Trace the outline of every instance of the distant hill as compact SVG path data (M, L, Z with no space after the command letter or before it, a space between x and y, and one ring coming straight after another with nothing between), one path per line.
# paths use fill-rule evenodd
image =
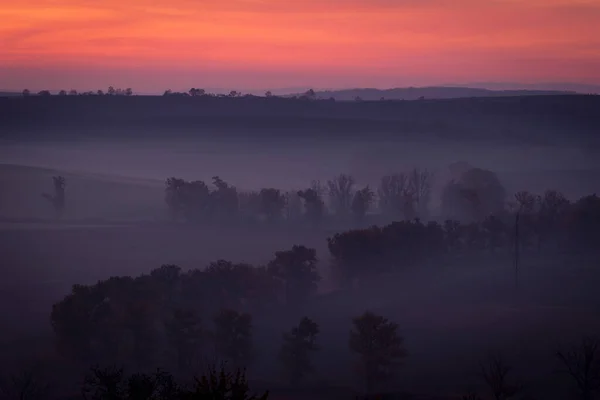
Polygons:
M215 97L207 96L191 97L169 96L41 96L0 98L0 139L34 137L104 137L134 138L169 137L241 138L257 140L326 138L332 140L355 138L385 139L402 137L423 140L437 138L460 140L508 141L516 143L584 142L600 145L600 113L600 96L584 95L557 95L553 96L495 96L411 101L341 101L294 99L278 97Z
M0 89L0 97L11 97L22 96L22 93L6 91L1 91Z
M546 90L493 90L481 88L443 86L445 87L415 87L386 89L362 88L325 91L315 91L317 98L332 98L342 101L356 100L357 97L363 100L403 100L434 99L473 98L474 97L504 97L523 96L546 95L555 95L578 94L574 91Z

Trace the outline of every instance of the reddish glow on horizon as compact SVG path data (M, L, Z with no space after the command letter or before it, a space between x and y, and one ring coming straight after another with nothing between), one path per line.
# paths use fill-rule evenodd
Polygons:
M140 91L157 91L169 87L177 89L193 86L254 88L308 86L323 87L423 85L457 82L492 81L531 82L550 81L600 83L600 0L207 0L0 0L0 89L18 89L27 85L54 88L81 88L104 87L110 84L131 86Z

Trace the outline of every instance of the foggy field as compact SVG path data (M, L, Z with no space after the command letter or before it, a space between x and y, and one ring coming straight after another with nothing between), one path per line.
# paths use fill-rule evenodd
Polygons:
M54 106L64 114L48 116L48 127L4 114L8 134L0 140L0 262L0 321L9 321L0 332L0 353L16 363L42 357L49 365L58 360L50 318L52 307L70 293L73 284L92 285L113 276L138 276L164 265L178 265L182 270L201 269L220 259L262 267L273 260L275 252L301 245L316 250L317 270L321 276L317 292L296 310L275 307L254 316L256 347L260 353L248 374L251 380L284 393L288 389L276 362L283 332L297 324L300 313L320 323L319 351L315 356L317 373L312 382L321 388L336 388L330 398L358 390L355 357L348 349L348 334L353 318L369 310L398 323L409 355L390 388L430 394L459 394L471 387L482 387L477 364L490 352L501 352L537 393L564 399L562 391L544 386L555 370L554 352L558 345L576 343L583 335L600 333L599 258L596 253L565 252L531 243L521 254L517 290L515 280L512 214L507 214L507 242L497 247L443 252L441 256L425 254L424 259L401 259L402 267L390 272L360 276L344 289L332 274L333 254L326 239L352 228L388 225L394 217L374 207L359 222L325 212L321 225L295 220L246 219L240 212L238 220L173 220L164 181L169 177L205 181L213 192L212 177L218 176L245 194L265 188L281 189L282 193L307 189L315 179L323 184L342 173L354 176L357 189L368 185L376 190L383 176L418 169L432 171L430 217L442 220L441 191L455 176L448 165L459 162L495 172L510 202L521 189L540 195L549 188L561 191L571 202L600 191L600 161L590 133L598 120L589 111L595 103L588 101L571 137L566 122L577 109L569 100L547 100L556 114L546 120L537 100L523 100L524 113L513 115L516 99L491 104L472 100L453 103L334 105L277 106L282 114L280 136L255 135L250 132L267 123L273 111L264 105L249 110L235 105L233 114L261 120L247 129L238 127L220 130L216 121L198 128L215 114L227 120L231 109L209 104L201 111L186 102L164 111L162 125L143 107L132 109L132 116L115 107L96 110L83 103L72 127L61 104L32 103L32 111L42 116ZM401 135L383 134L377 129L396 125L397 112L415 113L421 123L431 123L439 131L415 130ZM53 176L65 177L64 213L60 214L42 193L54 193ZM368 127L368 117L378 121L370 131L360 124L346 132L354 111ZM179 115L190 117L190 126L170 128L167 122ZM141 99L159 114L158 99ZM310 120L316 116L327 119L335 115L338 122ZM299 118L308 125L284 127ZM467 126L465 136L453 134ZM503 120L504 126L493 126L492 121ZM519 136L535 125L530 136ZM311 124L322 128L317 135ZM429 120L427 110L437 113ZM115 128L123 117L127 123ZM308 219L306 206L301 217Z

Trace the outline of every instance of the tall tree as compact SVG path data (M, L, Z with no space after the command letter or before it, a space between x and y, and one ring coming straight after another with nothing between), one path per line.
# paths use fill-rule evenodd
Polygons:
M214 317L215 328L213 338L217 355L223 359L231 363L237 368L246 367L252 358L252 319L250 315L245 313L239 313L235 310L223 309Z
M272 188L262 188L259 194L260 198L260 213L265 216L267 220L273 222L279 220L282 216L283 210L285 206L286 202L285 196L278 189Z
M63 215L65 207L65 191L66 181L64 177L60 176L53 177L54 194L44 193L41 195L48 200L51 204L56 214L57 218L59 218Z
M408 180L408 176L402 172L397 174L387 175L382 178L378 189L379 205L381 212L395 218L412 219L414 215L414 200L409 189Z
M296 327L292 328L291 332L283 334L283 344L280 353L280 359L287 374L293 386L298 383L308 374L314 372L314 367L311 361L311 353L316 352L319 348L316 343L316 339L319 332L319 327L317 323L306 317L304 317Z
M320 279L316 266L317 263L316 250L302 246L294 245L291 250L275 252L275 257L268 265L268 270L272 275L284 280L285 284L286 302L291 305L296 305L303 301L317 290L317 284Z
M362 189L356 191L353 198L352 202L351 209L357 221L361 222L364 218L374 200L375 193L367 186Z
M350 333L349 348L360 356L360 363L365 377L367 394L371 394L375 388L376 384L385 380L392 376L394 371L402 360L407 356L407 352L404 347L404 341L398 332L398 325L381 316L366 311L364 314L353 319L353 328Z
M566 351L558 351L556 355L561 364L565 372L572 380L578 392L579 400L591 400L596 392L600 391L600 342L594 338L584 338L579 346Z
M408 190L414 202L416 216L421 219L427 219L429 216L429 205L431 198L431 189L433 181L433 173L432 173L426 169L413 168L408 175Z
M303 191L298 191L297 194L300 198L304 200L305 214L306 218L312 223L316 225L320 223L323 217L324 213L324 203L320 194L314 188L310 188Z
M347 216L350 213L354 191L355 180L352 176L344 174L340 174L327 182L329 198L331 206L336 214L337 215L343 217Z

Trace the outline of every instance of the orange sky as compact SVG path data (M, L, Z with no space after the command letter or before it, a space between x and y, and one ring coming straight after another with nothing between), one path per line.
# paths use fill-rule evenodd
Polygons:
M491 81L514 82L582 82L600 84L600 0L114 0L0 0L0 89L18 89L22 87L83 90L111 85L132 87L141 93L170 89L179 90L193 86L249 89L304 86L318 87L399 86Z

